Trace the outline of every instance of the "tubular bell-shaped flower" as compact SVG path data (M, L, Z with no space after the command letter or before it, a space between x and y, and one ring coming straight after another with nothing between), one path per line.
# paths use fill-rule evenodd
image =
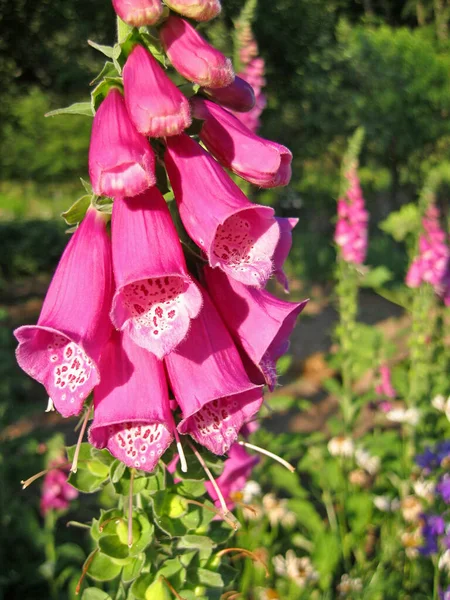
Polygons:
M196 96L192 101L193 115L204 121L199 135L201 140L214 157L223 165L244 179L263 188L269 188L288 185L291 177L291 170L292 154L286 147L279 144L262 138L256 135L231 113L214 103Z
M166 203L156 186L136 197L115 200L112 217L112 239L114 272L117 289L114 298L111 313L111 319L116 328L126 331L135 343L153 353L160 359L173 350L186 336L192 319L198 315L202 305L201 293L188 274L182 249Z
M273 296L266 291L243 285L219 270L205 267L204 272L208 290L219 312L237 344L241 346L255 365L261 370L269 387L273 389L276 384L276 361L289 349L289 337L295 325L296 319L308 301L297 303L286 302Z
M240 429L258 410L262 402L262 387L254 384L250 381L231 337L207 294L203 291L204 305L200 314L191 324L191 328L187 337L178 347L165 358L170 383L176 400L182 411L182 420L177 427L181 434L189 434L198 442L217 454L224 454L236 440Z
M166 52L173 66L183 77L202 86L214 88L228 86L234 79L234 73L231 61L199 35L195 29L184 19L171 15L163 25L160 31L160 38Z
M170 411L167 384L163 364L150 353L136 345L126 333L114 332L102 355L100 366L103 377L94 394L94 418L89 433L89 442L97 448L107 448L111 454L130 467L134 467L151 472L161 456L173 440L174 421Z
M70 240L62 256L47 293L37 325L20 327L14 333L19 343L16 353L18 363L25 372L44 385L57 410L65 417L78 414L91 390L99 383L100 377L98 366L100 355L111 333L112 327L108 316L113 290L110 241L107 233L103 216L91 207L81 224Z
M116 13L124 22L134 27L138 27L155 24L160 18L163 12L163 7L160 0L112 0L113 6Z
M137 195L156 183L155 172L155 157L147 139L136 130L128 114L123 97L118 89L112 88L100 106L94 118L89 151L89 171L94 193L100 196L118 197Z
M219 15L221 11L221 5L220 0L165 0L165 4L170 8L183 16L199 21L208 21Z
M292 244L292 231L298 222L298 218L287 218L277 217L276 220L279 226L280 232L280 238L273 256L274 272L275 277L279 283L283 286L286 293L289 293L289 283L286 275L283 269L284 264L289 254Z
M228 453L228 457L224 462L224 467L223 471L216 481L226 501L229 508L231 509L234 503L233 495L241 491L244 487L253 469L259 461L259 457L250 455L243 446L237 444L233 444ZM205 481L205 486L210 497L220 506L217 494L213 486L209 481Z
M255 94L252 86L240 77L236 76L233 82L228 86L220 88L203 88L202 92L211 99L223 106L237 112L249 112L255 105Z
M179 134L192 123L188 100L167 76L154 57L145 49L138 44L130 54L123 70L123 76L126 106L131 119L139 132L149 137L162 137Z
M186 134L167 138L167 149L165 157L166 166L183 223L189 235L206 254L212 267L218 266L231 276L245 284L263 287L272 272L272 258L280 236L280 232L272 208L252 204L212 157L198 144Z

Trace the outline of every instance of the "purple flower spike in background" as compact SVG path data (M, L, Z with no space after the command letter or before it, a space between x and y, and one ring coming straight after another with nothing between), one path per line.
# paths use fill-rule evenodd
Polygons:
M70 502L78 497L78 491L67 482L68 474L68 469L61 466L65 463L64 458L52 461L49 465L49 470L43 479L40 507L41 514L44 516L51 510L65 510L70 507Z
M137 195L156 183L155 174L155 158L152 150L146 138L138 132L129 117L122 94L116 88L112 88L100 106L94 118L89 151L89 172L94 193L100 196L120 197Z
M111 332L111 323L108 316L113 290L111 243L106 231L105 218L91 207L70 240L56 270L48 291L36 326L24 326L17 329L15 335L19 343L16 353L18 363L25 372L44 385L57 410L65 417L79 414L88 395L100 380L98 361Z
M231 61L215 48L208 43L188 22L181 18L171 15L163 25L160 31L160 38L166 52L174 68L185 78L204 87L218 88L230 85L234 79L234 72Z
M380 380L375 389L376 393L387 397L393 399L397 397L397 393L392 384L391 379L391 372L389 366L385 363L381 365L379 370Z
M425 556L437 553L439 549L438 546L438 537L444 533L445 529L445 522L442 516L438 515L431 515L423 514L421 517L422 521L421 534L423 538L423 544L419 549L421 554Z
M160 0L112 0L114 9L117 15L126 23L134 27L138 27L155 24L160 18L163 12L163 7Z
M130 117L138 131L142 134L151 137L162 137L179 134L192 123L189 102L168 77L156 59L145 49L138 44L130 54L123 70L123 76L126 104Z
M448 474L444 474L443 476L436 487L437 492L440 494L443 500L446 504L450 504L450 475Z
M111 319L116 328L126 331L135 343L153 353L160 359L173 350L185 337L189 329L191 319L197 317L202 305L202 296L198 288L188 274L182 249L166 203L157 187L153 187L135 198L115 199L112 217L112 238L114 273L117 288L111 310Z

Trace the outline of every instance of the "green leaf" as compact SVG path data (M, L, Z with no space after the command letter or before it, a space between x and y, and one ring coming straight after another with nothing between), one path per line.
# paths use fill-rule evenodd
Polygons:
M104 45L96 44L98 43L91 41L93 40L88 40L88 44L93 48L97 50L109 58L117 58L120 54L120 47L117 43L114 47Z
M420 214L418 204L410 203L402 206L399 211L391 212L389 215L380 225L381 229L392 236L397 241L404 241L409 234L414 234L419 230L420 224Z
M156 578L162 575L168 579L177 590L183 587L186 580L186 569L182 565L178 557L166 560L165 560L162 567L157 571Z
M93 115L97 111L99 107L102 102L106 97L111 88L115 87L122 90L122 79L118 77L107 77L100 82L94 89L91 93L91 108Z
M109 61L107 61L98 75L91 81L90 85L94 85L103 79L107 77L112 78L119 77L119 73L114 63Z
M149 586L153 583L155 578L153 574L146 573L140 576L136 579L132 585L130 590L132 597L138 600L146 600L145 594Z
M193 498L197 498L202 496L206 494L206 489L204 483L196 480L183 479L176 487L177 492L183 496Z
M112 484L118 483L124 474L126 469L126 465L122 462L118 460L114 460L112 464L111 464L109 476Z
M129 551L130 556L135 556L141 553L152 542L154 534L154 527L148 519L146 514L142 511L137 513L133 513L133 524L136 519L140 528L140 535L130 548Z
M80 198L66 211L61 214L62 217L66 222L69 226L76 225L80 223L83 219L91 203L92 195L85 195Z
M122 580L125 584L135 580L139 576L142 569L145 563L145 554L141 553L134 557L133 560L128 563L123 567L122 576Z
M393 275L391 271L385 266L379 266L369 270L364 276L360 283L362 287L376 288L380 288L393 279Z
M197 575L199 583L209 587L207 588L220 588L224 587L224 583L222 578L220 574L200 567L197 571Z
M91 185L90 182L87 181L80 177L80 181L83 187L87 194L91 195L89 196L93 195L93 190Z
M97 551L98 552L92 553L88 558L86 562L89 561L89 558L94 554L94 556L87 572L91 578L97 581L109 581L116 578L121 573L122 566L113 562L109 556Z
M178 542L177 547L181 549L187 549L212 550L215 546L214 542L206 536L196 535L184 535Z
M92 587L85 589L81 598L81 600L112 600L110 596L105 592L96 588Z
M91 103L89 102L78 102L80 103L75 103L67 107L53 110L46 113L44 117L51 117L65 114L80 115L92 117L94 116Z
M147 480L146 486L146 490L151 494L155 492L164 490L166 487L166 472L165 468L158 464L151 474L147 474L146 480Z
M129 468L126 468L119 479L116 481L112 481L115 490L118 495L128 496L130 492L131 476L131 472ZM147 476L146 474L142 476L135 475L133 482L132 489L133 495L139 494L141 492L146 488L147 482ZM117 480L117 474L115 478Z
M78 468L77 473L70 473L68 481L73 487L80 491L84 493L93 493L99 490L105 482L105 479L94 475L87 470Z
M145 595L145 600L172 600L172 595L169 590L166 584L160 579L155 580L147 589Z
M116 559L123 560L129 558L129 550L127 546L123 545L117 535L105 535L100 538L98 543L101 551L109 557Z

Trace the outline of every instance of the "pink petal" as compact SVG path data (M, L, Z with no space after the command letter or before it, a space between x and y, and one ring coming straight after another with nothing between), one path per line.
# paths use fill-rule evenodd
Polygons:
M126 23L134 27L138 27L155 24L161 18L163 11L163 7L160 0L112 0L114 9L118 16Z
M221 11L221 4L219 0L166 0L165 3L171 9L186 17L199 21L207 21L212 19L219 15Z
M288 256L292 246L292 231L297 224L299 219L295 218L276 218L276 220L280 229L280 238L273 256L274 274L278 282L283 286L286 293L289 293L289 283L286 275L283 269L283 266Z

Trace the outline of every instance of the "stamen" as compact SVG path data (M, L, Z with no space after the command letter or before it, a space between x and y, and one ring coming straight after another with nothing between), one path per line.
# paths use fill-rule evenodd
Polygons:
M253 450L270 457L281 464L285 467L291 472L295 472L295 467L288 462L277 455L267 450L244 441L238 441L239 444Z
M25 480L21 480L22 490L26 489L32 483L39 478L47 474L51 469L46 469L32 476L28 479L24 481Z
M131 469L130 485L129 492L128 515L128 547L131 548L133 544L133 529L132 531L133 521L132 515L133 507L133 485L135 470Z
M89 406L86 411L86 413L83 419L82 424L75 451L72 464L70 471L76 474L77 470L77 467L79 454L82 442L87 425L91 411L91 406Z
M47 408L45 410L46 414L48 412L55 411L54 403L53 402L52 398L49 397L48 400Z
M236 532L240 526L239 523L228 509L226 502L222 493L210 470L209 469L198 451L189 440L188 443L205 472L209 479L218 497L222 509L221 513L223 518L230 524Z
M184 452L180 439L177 429L174 426L174 435L180 461L181 469L183 473L186 473L188 469L187 464L186 458Z
M226 548L220 551L216 555L218 558L228 553L233 552L238 552L236 558L240 557L245 556L252 558L256 562L261 563L265 571L266 577L269 577L269 572L267 566L263 560L255 553L249 550L243 548L235 547L230 548Z

